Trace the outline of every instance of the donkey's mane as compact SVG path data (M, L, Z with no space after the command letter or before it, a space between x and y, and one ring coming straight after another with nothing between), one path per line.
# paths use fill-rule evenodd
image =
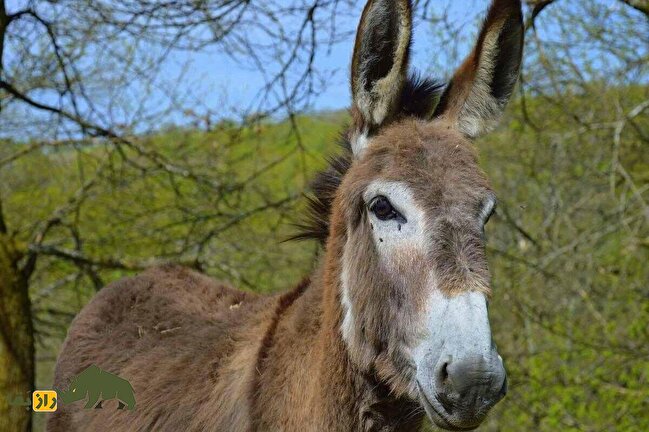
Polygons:
M314 239L324 244L329 234L329 220L335 194L351 164L352 158L351 146L347 133L342 133L339 142L343 149L342 154L328 159L328 167L317 173L310 187L311 193L306 197L308 204L306 215L301 223L297 223L298 233L290 238L290 240L301 240ZM396 119L411 117L426 119L430 116L439 100L445 83L435 79L423 78L415 72L409 77L402 91L400 107L400 111Z

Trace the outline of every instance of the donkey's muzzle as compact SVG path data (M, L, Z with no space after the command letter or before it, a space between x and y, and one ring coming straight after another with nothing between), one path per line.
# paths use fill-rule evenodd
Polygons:
M455 359L441 357L435 369L434 382L434 394L426 393L420 384L420 392L424 406L438 426L451 430L470 430L478 427L492 407L505 396L507 389L506 373L501 358L494 349L488 354L481 354Z

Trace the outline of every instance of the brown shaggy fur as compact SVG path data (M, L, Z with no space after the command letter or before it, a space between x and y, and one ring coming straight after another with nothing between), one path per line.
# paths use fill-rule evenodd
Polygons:
M362 374L349 363L335 326L323 325L321 271L317 272L313 283L304 282L293 291L282 295L260 296L233 290L191 270L172 265L151 269L136 277L123 279L104 288L74 321L60 355L55 375L55 387L66 387L67 380L93 364L129 380L135 391L137 406L134 411L116 410L113 404L105 402L102 409L84 410L82 402L61 406L49 419L48 430L53 432L84 431L259 431L412 430L421 420L421 413L411 400L387 397L390 391L371 374ZM362 429L377 424L389 429Z
M417 431L424 416L413 381L414 367L409 351L421 334L424 304L432 289L426 278L434 273L436 287L449 296L466 291L490 291L480 211L492 193L468 137L491 121L510 93L520 60L521 27L520 0L494 0L475 49L448 86L433 119L429 118L441 90L433 81L406 80L411 13L409 0L368 0L359 30L354 58L352 124L346 136L347 152L316 180L310 221L302 237L317 238L325 245L315 273L287 293L261 296L236 290L189 269L173 266L156 267L132 278L125 278L102 289L74 320L60 354L55 371L54 387L65 388L70 379L92 364L128 380L135 390L136 410L119 410L109 401L100 409L84 410L82 402L63 405L47 420L49 432L99 431L132 432L167 431L328 431ZM362 194L373 180L399 181L407 186L426 218L427 233L433 240L429 251L401 245L393 256L378 256ZM341 291L343 266L355 323L347 335L340 329L345 313ZM387 16L387 27L378 29Z
M102 289L73 322L59 358L55 375L55 386L66 387L66 381L92 364L129 380L136 392L137 408L132 412L117 411L108 403L100 410L83 411L82 404L61 405L58 412L51 417L47 428L52 431L101 430L144 431L165 430L228 430L230 425L237 423L235 405L247 406L247 384L252 378L251 370L245 367L242 360L255 357L265 329L265 323L274 315L269 307L277 298L257 296L217 284L205 276L184 268L169 266L149 270L138 277L123 279ZM215 407L205 403L221 394L233 394L231 398L216 403L228 416L220 418L221 428L205 429L213 420Z

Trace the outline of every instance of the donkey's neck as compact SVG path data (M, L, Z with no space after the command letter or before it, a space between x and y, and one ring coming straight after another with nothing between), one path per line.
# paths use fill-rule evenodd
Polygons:
M251 397L252 418L257 430L358 431L417 431L424 416L412 401L396 398L390 394L388 387L380 382L371 371L360 370L350 359L340 331L343 313L338 292L342 246L340 241L330 240L326 253L310 280L304 282L295 290L285 294L279 299L273 320L269 326L258 357Z

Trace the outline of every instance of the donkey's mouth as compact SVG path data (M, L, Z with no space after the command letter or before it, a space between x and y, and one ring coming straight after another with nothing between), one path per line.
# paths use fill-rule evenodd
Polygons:
M437 426L446 430L455 431L470 431L476 429L479 425L479 423L473 426L467 427L456 426L451 422L443 412L443 408L434 406L436 405L430 401L426 395L419 381L417 381L418 390L421 402L427 414L434 422Z

